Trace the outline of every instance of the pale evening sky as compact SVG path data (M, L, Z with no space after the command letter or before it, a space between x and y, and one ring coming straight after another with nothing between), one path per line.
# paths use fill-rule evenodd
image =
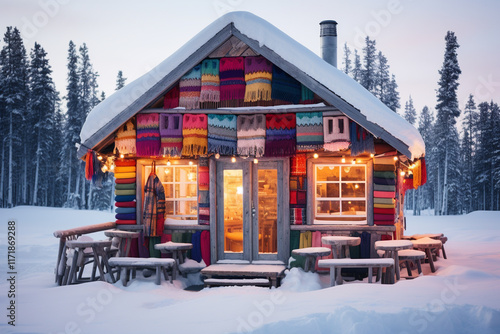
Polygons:
M92 64L99 74L99 89L109 96L114 90L117 71L122 70L129 83L155 66L174 52L198 32L228 11L249 11L268 21L319 55L319 21L332 18L338 22L339 67L342 67L342 47L345 42L361 51L366 35L377 40L377 48L386 55L398 82L402 108L411 93L418 113L427 104L433 111L436 104L436 90L445 47L444 36L449 29L455 32L459 41L458 57L462 72L458 94L461 109L470 93L475 94L476 102L492 100L500 103L500 68L497 63L500 53L500 19L500 1L492 0L467 1L463 0L367 0L351 1L311 0L307 1L291 0L175 0L110 1L94 0L0 0L0 28L3 36L7 26L16 26L21 30L28 53L35 41L42 45L48 53L57 89L65 96L68 41L73 40L78 47L85 42L88 46Z

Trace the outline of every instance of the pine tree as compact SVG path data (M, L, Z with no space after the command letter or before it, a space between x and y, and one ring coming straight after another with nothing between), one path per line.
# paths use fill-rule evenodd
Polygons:
M56 91L51 76L52 71L47 58L47 52L36 42L34 48L31 52L30 77L30 112L35 119L32 136L36 139L35 166L35 171L33 189L33 194L32 205L39 205L39 187L46 191L48 187L48 179L51 176L46 174L47 169L45 167L49 162L45 159L48 157L48 153L52 148L52 136L53 127L52 122L55 111ZM39 182L40 177L44 181L41 188Z
M123 77L123 74L121 70L120 69L117 75L116 86L116 90L118 90L124 87L126 82L127 78ZM348 45L344 46L347 47L347 46Z
M424 106L420 114L418 126L418 130L423 138L426 148L426 152L427 178L427 183L422 186L417 190L421 198L420 207L434 209L434 187L436 183L436 175L434 167L433 169L435 157L433 141L434 141L433 134L434 120L434 116L427 106Z
M357 51L358 50L354 50L354 65L352 71L352 75L353 79L357 81L357 82L361 82L362 76L362 66L360 57Z
M376 77L375 73L376 63L376 44L375 40L371 40L368 36L365 39L365 47L363 48L364 60L363 58L364 66L362 73L361 80L361 84L368 90L373 93L375 92Z
M65 135L63 151L65 155L65 167L67 179L67 188L66 190L67 198L65 206L70 207L79 207L78 202L78 192L73 188L74 180L78 180L78 167L80 163L76 156L76 150L75 145L79 140L79 133L81 125L81 117L79 113L80 109L80 95L78 69L78 57L75 44L70 40L68 54L68 80L66 101L66 120Z
M400 108L400 101L399 92L397 91L398 87L394 74L392 74L390 82L387 88L387 92L386 97L383 102L392 110L395 112Z
M477 133L477 148L475 154L474 177L475 181L474 194L477 200L477 209L482 210L486 210L487 206L487 198L488 190L487 192L488 182L488 167L490 164L491 157L489 131L489 124L490 114L489 105L487 102L483 102L478 105L479 111Z
M414 125L416 121L417 116L416 111L414 107L413 102L411 95L410 94L409 99L405 104L405 110L404 117L410 124Z
M489 210L498 210L498 202L500 179L500 169L499 165L500 159L499 155L500 153L500 138L499 134L500 124L500 112L498 104L491 101L490 106L490 112L489 131L491 144L490 145L490 175L490 197Z
M461 72L458 62L456 49L459 47L455 34L449 30L445 38L446 43L444 59L442 67L440 71L439 88L437 94L437 100L438 102L436 106L437 116L436 128L437 132L436 143L440 160L438 167L439 175L442 175L442 185L438 185L441 192L440 203L441 209L437 212L444 215L448 214L449 202L449 188L452 174L450 173L453 166L449 165L452 161L453 147L449 145L454 145L456 139L454 135L456 132L455 123L456 125L456 118L461 114L458 106L457 89L459 84L458 79Z
M377 65L375 73L376 73L375 80L375 88L374 86L375 93L374 95L380 99L383 103L387 105L388 100L388 90L391 80L389 72L389 67L387 59L380 51L377 55Z
M473 211L473 182L474 160L474 154L476 145L478 114L477 114L475 102L472 94L470 94L469 99L464 110L464 119L462 124L464 131L464 135L462 139L462 154L463 168L464 194L464 208L465 212L469 212Z
M16 28L8 27L4 37L5 44L1 51L0 62L0 85L1 89L0 98L4 113L3 119L6 124L5 132L6 136L1 144L8 147L7 159L8 163L7 186L7 207L12 207L18 202L26 202L27 190L27 180L26 171L27 162L23 159L29 159L18 152L26 152L27 147L23 140L26 136L25 132L27 126L23 121L27 115L28 85L28 76L26 51L19 30ZM21 169L25 174L14 173Z

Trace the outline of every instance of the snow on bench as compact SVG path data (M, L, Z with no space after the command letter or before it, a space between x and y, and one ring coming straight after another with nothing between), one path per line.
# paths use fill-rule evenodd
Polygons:
M270 287L270 280L265 278L243 279L226 279L210 278L206 278L204 282L205 287L220 286L259 286Z
M394 268L394 260L391 258L380 258L358 259L342 258L344 259L324 259L318 261L318 266L324 268L330 268L330 285L335 287L336 275L336 270L337 268L340 276L340 268L368 268L368 282L372 284L372 271L373 267L378 267L377 280L381 270L381 268L385 267L392 268L390 271L392 272Z
M162 271L166 280L168 280L167 268L172 268L170 278L170 282L175 279L176 265L176 260L169 258L145 258L123 257L114 257L109 259L109 265L113 267L118 267L118 275L117 280L119 279L121 274L122 285L126 286L129 279L130 273L131 268L132 270L132 278L135 278L136 269L141 268L155 268L156 270L155 284L160 285L161 275ZM123 270L123 273L119 272Z

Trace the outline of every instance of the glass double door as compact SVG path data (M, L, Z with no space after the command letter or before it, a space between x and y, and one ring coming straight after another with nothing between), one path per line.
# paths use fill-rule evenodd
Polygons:
M258 260L277 260L279 250L281 245L279 236L282 230L283 166L282 161L261 161L257 164L250 162L218 162L217 173L217 213L218 259L228 259L253 261Z

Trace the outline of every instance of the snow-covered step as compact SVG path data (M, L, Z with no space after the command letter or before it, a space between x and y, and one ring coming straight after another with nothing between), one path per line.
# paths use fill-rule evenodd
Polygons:
M215 278L206 278L204 282L205 287L222 286L257 286L270 287L270 283L269 279L262 278L244 279L237 279Z

